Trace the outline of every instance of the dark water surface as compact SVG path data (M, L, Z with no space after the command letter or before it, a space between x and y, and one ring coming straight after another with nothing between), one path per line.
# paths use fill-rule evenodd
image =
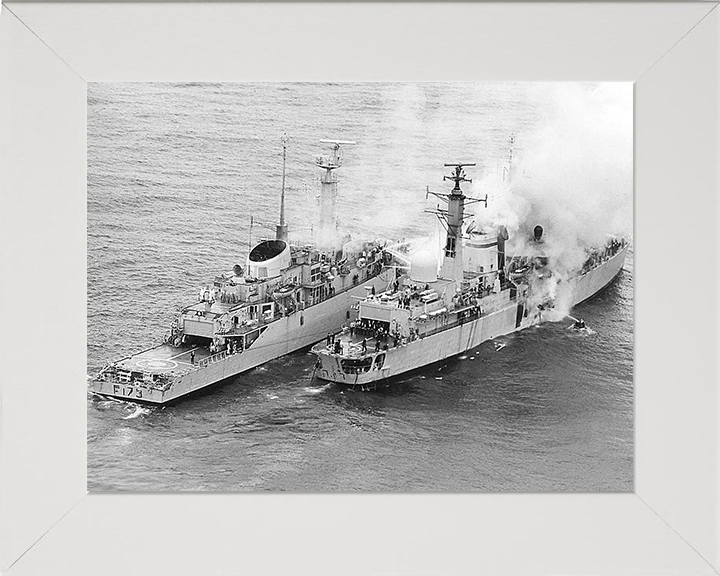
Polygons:
M311 163L324 150L319 138L357 139L359 145L345 149L337 209L343 225L357 237L423 237L433 224L432 215L423 214L425 185L442 190L443 162L478 161L474 176L496 171L506 158L508 135L533 129L549 104L545 92L534 85L262 84L88 84L88 374L93 374L106 362L160 341L179 306L192 302L200 285L245 259L250 234L249 217L254 216L253 242L268 234L276 219L281 168L280 135L288 132L288 219L295 237L307 235L317 217L318 171ZM483 491L631 491L633 487L633 343L632 260L630 255L621 276L604 294L576 309L595 333L568 331L568 322L547 324L483 344L464 356L403 376L389 389L371 393L356 392L311 379L314 357L303 351L272 361L200 396L166 407L151 407L88 396L88 483L90 490Z

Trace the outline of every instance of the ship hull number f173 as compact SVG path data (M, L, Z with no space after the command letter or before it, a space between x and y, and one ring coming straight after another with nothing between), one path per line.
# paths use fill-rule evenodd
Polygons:
M116 384L113 387L113 394L121 396L136 398L142 398L142 389L129 386L124 386Z

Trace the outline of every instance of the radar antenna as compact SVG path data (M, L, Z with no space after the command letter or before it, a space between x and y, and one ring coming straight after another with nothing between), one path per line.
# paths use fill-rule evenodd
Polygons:
M472 179L465 178L465 172L462 167L469 166L475 167L477 165L474 163L459 163L457 164L447 163L443 165L446 167L454 167L455 169L454 173L450 176L444 176L443 179L445 181L450 180L455 182L455 186L452 191L453 194L458 193L462 193L460 186L460 182L472 182Z
M329 171L338 168L342 165L340 153L340 145L355 145L356 141L350 141L327 139L321 139L320 142L326 144L332 144L332 151L330 156L318 156L316 159L316 165Z
M488 198L487 193L484 198L469 198L465 197L460 187L460 182L467 182L471 183L472 179L467 178L463 168L467 166L476 166L476 163L445 163L444 167L451 167L455 168L453 175L443 177L443 181L452 181L456 183L450 194L439 193L431 191L428 186L426 189L426 200L430 194L437 197L449 204L451 196L462 196L463 205L467 205L480 202L484 202L486 208ZM443 225L447 230L446 224L448 211L439 209L429 212L437 214ZM462 215L462 219L472 217Z

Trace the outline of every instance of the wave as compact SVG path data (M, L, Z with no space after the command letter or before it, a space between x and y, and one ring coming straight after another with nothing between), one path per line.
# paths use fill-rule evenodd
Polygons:
M152 408L142 406L136 404L135 409L132 413L128 415L123 417L124 420L134 419L135 418L146 415L152 412Z
M316 395L314 394L319 394L329 389L331 385L330 383L327 384L317 388L311 387L304 387L303 389L306 393Z

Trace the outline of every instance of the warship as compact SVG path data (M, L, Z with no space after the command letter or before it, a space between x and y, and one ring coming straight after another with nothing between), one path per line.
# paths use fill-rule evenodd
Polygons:
M478 199L466 197L460 184L468 181L464 168L476 164L444 164L453 169L452 175L443 177L455 184L448 194L426 191L448 204L446 208L428 211L436 214L446 232L443 252L438 255L428 250L419 250L406 259L408 272L400 274L396 267L396 277L387 291L376 292L371 289L356 305L356 313L348 327L311 348L317 359L315 373L318 378L366 390L389 384L391 378L468 351L488 340L536 325L546 319L564 318L573 306L594 296L612 283L622 270L628 248L626 239L611 236L598 248L585 249L583 264L564 273L553 270L543 236L543 226L535 226L531 238L519 238L520 251L508 256L509 234L503 225L478 230L464 222L470 218L465 209L469 204L483 202L486 209L488 198Z
M355 143L341 140L320 140L331 147L331 154L315 158L315 165L322 170L320 198L320 226L314 231L317 241L312 244L292 244L288 238L288 226L285 220L285 170L288 138L283 137L283 162L279 220L274 238L262 240L249 251L245 266L236 265L199 290L197 301L183 307L160 344L109 363L90 381L90 391L98 395L154 404L164 404L206 388L286 354L310 346L327 333L337 331L350 317L350 311L357 298L366 294L366 290L383 291L394 278L394 269L388 266L393 258L379 241L362 242L339 236L335 214L337 187L336 170L341 167L341 146Z

